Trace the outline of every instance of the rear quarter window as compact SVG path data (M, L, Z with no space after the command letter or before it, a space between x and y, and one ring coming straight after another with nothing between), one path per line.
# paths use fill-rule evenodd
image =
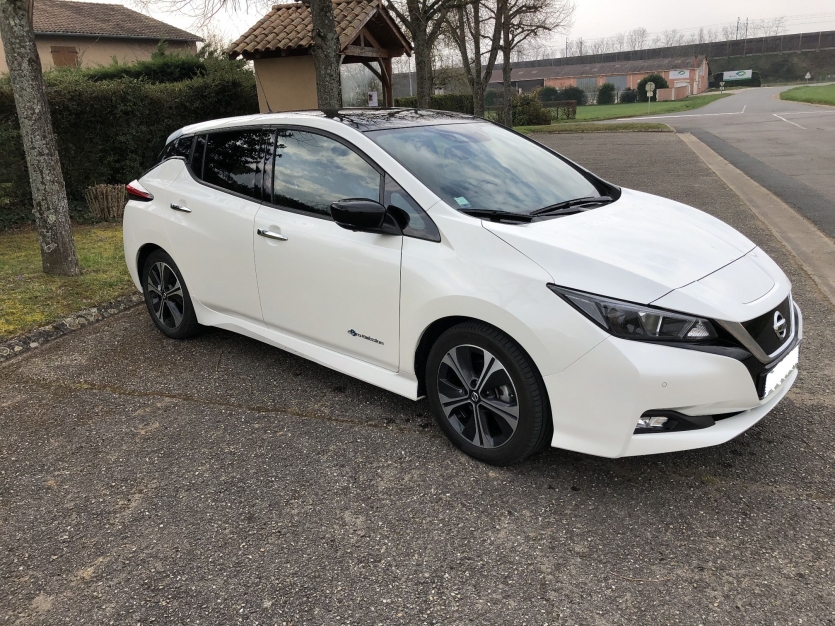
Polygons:
M158 163L171 158L180 157L187 160L189 158L194 137L192 136L182 136L167 144L160 155Z

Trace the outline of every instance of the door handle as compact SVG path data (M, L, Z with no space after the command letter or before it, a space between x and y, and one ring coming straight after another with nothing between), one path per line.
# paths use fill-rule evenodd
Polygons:
M264 237L281 241L287 241L289 238L279 233L274 232L266 229L261 229L257 229L257 234Z
M189 213L193 212L188 208L179 204L173 203L171 203L170 206L171 209L176 210L182 212Z

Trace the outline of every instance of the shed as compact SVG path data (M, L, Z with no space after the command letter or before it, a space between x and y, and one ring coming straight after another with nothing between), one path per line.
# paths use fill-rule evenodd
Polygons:
M226 50L231 58L241 57L253 61L261 111L286 111L318 108L314 62L312 54L313 37L311 12L308 3L299 2L272 6L272 10ZM382 105L393 106L391 58L411 54L411 44L394 20L379 0L335 0L333 4L336 29L339 39L341 64L364 64L383 84Z

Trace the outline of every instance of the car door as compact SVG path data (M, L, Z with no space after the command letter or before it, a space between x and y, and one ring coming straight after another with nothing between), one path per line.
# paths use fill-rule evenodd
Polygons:
M252 246L254 220L260 206L267 139L272 135L262 128L249 128L217 131L196 137L189 168L185 168L169 189L170 206L167 212L167 230L173 249L169 251L179 267L193 297L210 309L263 325Z
M256 234L254 246L258 285L264 321L271 328L394 371L398 370L400 275L402 237L349 231L340 227L330 217L330 203L349 198L380 199L382 177L379 170L350 146L334 137L304 129L279 128L275 135L273 184L255 219Z

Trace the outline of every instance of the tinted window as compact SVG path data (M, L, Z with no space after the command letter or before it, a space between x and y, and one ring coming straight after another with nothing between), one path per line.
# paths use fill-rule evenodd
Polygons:
M366 134L406 167L437 195L454 208L471 208L525 213L566 200L600 194L590 181L566 162L537 144L496 125L484 122L420 127L373 131Z
M188 159L190 155L193 138L193 136L184 136L176 139L167 144L160 156L159 162L174 157L180 157Z
M394 180L390 176L386 176L384 203L390 213L394 214L403 229L403 235L439 242L440 234L435 224L407 192Z
M232 191L260 199L260 183L263 172L262 165L262 139L265 133L259 129L254 130L241 130L212 133L208 134L203 170L203 180L207 183Z
M380 199L380 174L361 157L341 143L324 136L296 130L279 130L276 137L273 202L282 206L330 216L330 203L349 198Z

